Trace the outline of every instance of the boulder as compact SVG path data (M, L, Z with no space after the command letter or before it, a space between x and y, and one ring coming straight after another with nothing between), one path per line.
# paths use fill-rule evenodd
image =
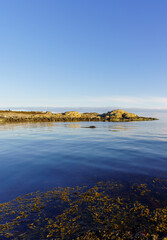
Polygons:
M52 112L48 111L45 113L45 114L49 116L52 115Z
M81 114L75 111L69 111L64 113L65 117L72 118L80 118L81 116Z
M139 117L135 114L131 113L125 113L121 116L123 116L123 118L132 118Z
M115 110L102 114L104 115L102 116L106 117L104 118L107 119L109 115L111 121L113 119L117 120L122 119L122 120L125 119L129 119L138 117L137 115L132 113L128 113L127 111L119 109Z

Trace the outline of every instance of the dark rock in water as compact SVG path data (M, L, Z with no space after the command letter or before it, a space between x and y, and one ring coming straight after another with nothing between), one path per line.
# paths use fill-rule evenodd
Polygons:
M86 128L96 128L96 126L92 125L93 126L83 127Z

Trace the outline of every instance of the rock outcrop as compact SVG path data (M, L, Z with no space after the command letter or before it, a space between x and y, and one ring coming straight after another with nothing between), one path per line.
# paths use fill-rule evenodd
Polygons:
M130 113L129 113L126 111L119 109L117 110L113 110L113 111L102 114L102 115L105 119L106 120L113 121L111 120L115 121L130 120L130 119L133 120L139 118L136 114Z
M81 114L75 111L69 111L64 113L65 117L72 118L80 118L81 116Z
M119 109L105 113L101 114L95 113L97 112L87 113L79 113L75 111L71 111L63 113L42 112L33 112L13 111L0 111L0 123L11 122L57 122L62 121L60 122L81 121L108 121L112 122L133 121L141 121L158 120L155 118L141 117L137 115L132 113L127 113L129 112Z

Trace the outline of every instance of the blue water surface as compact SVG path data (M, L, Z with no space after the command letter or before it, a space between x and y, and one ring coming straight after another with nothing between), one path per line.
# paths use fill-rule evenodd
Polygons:
M156 177L167 178L167 111L142 111L134 112L140 115L158 117L160 121L132 122L113 123L111 122L92 122L64 123L30 123L10 124L0 125L0 202L11 200L19 195L39 190L44 191L48 190L56 186L67 187L65 186L87 185L91 186L102 180L110 180L121 179L125 181L133 181L133 177L137 176ZM91 125L96 125L95 129L85 128Z

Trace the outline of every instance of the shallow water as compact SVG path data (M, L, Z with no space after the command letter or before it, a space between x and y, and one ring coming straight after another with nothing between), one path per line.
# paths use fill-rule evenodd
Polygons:
M145 112L147 111L130 111L145 116L159 117L160 121L136 122L124 122L120 123L100 122L58 123L8 124L0 126L0 201L7 201L12 199L19 195L38 190L45 191L57 186L93 185L102 180L111 180L120 179L124 181L132 181L136 177L143 179L143 177L157 177L166 178L167 174L167 111ZM96 125L95 129L85 128L91 125Z

